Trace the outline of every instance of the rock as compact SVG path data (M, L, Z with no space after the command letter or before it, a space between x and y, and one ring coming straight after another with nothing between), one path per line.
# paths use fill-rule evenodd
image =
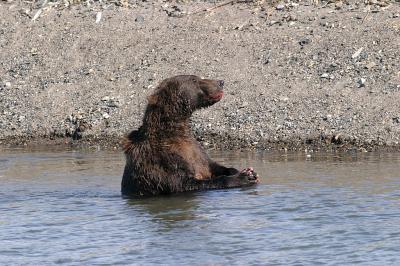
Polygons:
M359 88L362 87L366 86L365 85L366 79L364 78L360 78L357 82Z
M291 22L297 21L297 17L293 14L287 14L289 13L285 14L284 13L283 19L284 21Z
M110 99L110 97L108 96L106 96L102 98L101 101L108 102Z
M244 101L240 107L239 108L239 109L247 107L249 104L247 101Z
M272 25L279 23L279 21L277 21L271 20L269 24L269 25L273 26Z
M102 117L105 119L107 119L111 116L107 113L103 113Z
M107 106L109 107L118 108L119 106L119 105L114 99L110 99L112 100L108 101Z
M328 73L332 73L333 72L337 69L338 65L335 63L331 63L326 70Z
M165 7L164 5L164 10L170 18L171 17L182 17L184 13L179 6L174 5L172 6L166 5Z
M376 63L375 62L371 62L367 64L366 67L366 68L370 70L371 69L375 67L376 65Z
M5 82L5 86L8 88L11 88L11 82Z
M101 20L102 16L102 12L98 12L96 15L96 19L95 23L99 23Z
M329 79L329 74L327 73L323 73L320 77L325 79Z
M276 10L282 10L286 7L282 4L279 4L276 6Z
M311 41L311 40L307 38L304 38L300 40L299 43L302 47L303 46L310 43Z
M29 51L32 53L30 54L34 56L38 54L37 49L35 48L33 48Z
M135 22L139 22L140 23L144 22L144 17L142 15L138 15L135 19Z
M339 1L335 3L335 9L341 9L343 5L343 2L341 1Z
M363 51L363 47L359 48L352 56L352 59L355 59L360 56L361 52Z

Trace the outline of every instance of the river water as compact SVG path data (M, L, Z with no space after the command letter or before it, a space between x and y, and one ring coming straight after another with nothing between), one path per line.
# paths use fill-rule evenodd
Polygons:
M400 265L400 153L316 154L248 153L212 152L211 157L226 165L238 167L253 166L263 179L260 185L245 189L218 190L192 193L174 196L142 199L125 199L120 196L120 182L125 159L119 152L46 151L0 150L0 265L149 265L153 264L178 265Z

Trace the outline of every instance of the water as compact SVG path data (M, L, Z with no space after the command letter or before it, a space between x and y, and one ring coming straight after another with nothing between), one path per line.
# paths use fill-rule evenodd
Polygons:
M262 177L262 183L253 188L210 191L185 194L177 196L135 200L122 198L119 191L124 159L121 153L61 151L56 152L12 150L1 150L0 158L0 265L52 265L56 264L75 265L147 265L151 264L188 265L355 265L400 265L400 154L314 154L309 158L302 154L213 152L212 157L225 164L238 167L253 166Z

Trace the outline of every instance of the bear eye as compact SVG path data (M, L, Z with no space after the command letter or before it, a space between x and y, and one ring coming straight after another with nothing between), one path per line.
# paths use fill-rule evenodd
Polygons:
M196 78L192 78L192 82L197 83L198 83L198 80Z

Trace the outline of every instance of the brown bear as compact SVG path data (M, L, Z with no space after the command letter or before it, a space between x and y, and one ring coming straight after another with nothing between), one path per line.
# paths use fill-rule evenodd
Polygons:
M224 81L218 80L203 79L192 75L182 75L163 80L152 95L148 96L148 104L144 116L142 126L125 137L123 146L126 157L126 163L123 175L121 188L122 194L136 196L147 196L197 190L241 187L256 184L260 180L253 170L248 168L240 172L234 168L227 168L211 160L204 150L192 135L189 123L189 119L195 110L211 106L222 99Z

